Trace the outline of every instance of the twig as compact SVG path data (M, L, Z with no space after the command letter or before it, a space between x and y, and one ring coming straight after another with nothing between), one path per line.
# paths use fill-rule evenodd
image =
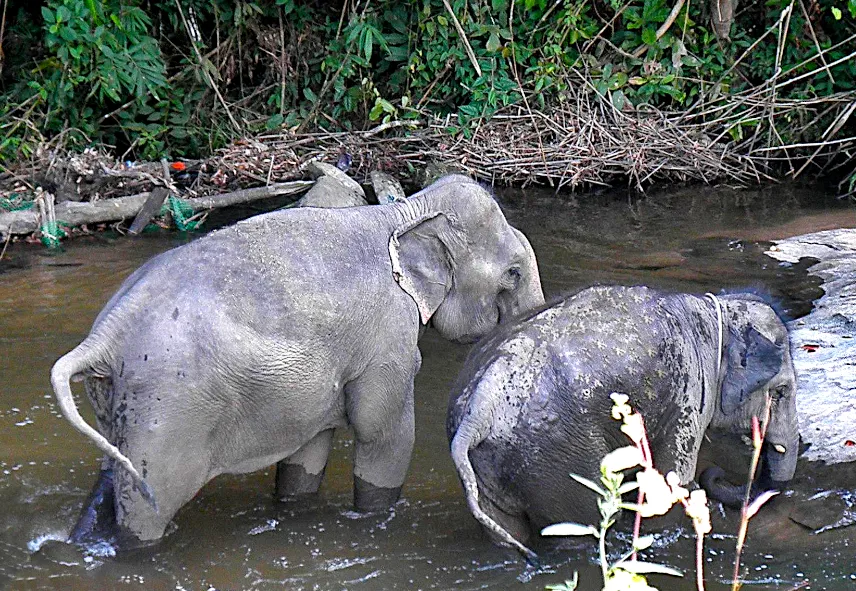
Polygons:
M660 26L656 32L656 38L657 40L661 39L672 25L677 17L684 4L685 0L678 0L671 11L664 23ZM648 44L643 44L634 51L632 55L636 58L640 58L644 55L648 48Z
M824 67L822 69L825 71L833 85L836 83L834 78L823 56L823 52L816 35L813 25L804 5L803 0L799 0L799 5L805 20L806 25L810 32L813 41Z
M449 58L444 67L435 77L425 90L422 96L416 105L416 110L420 109L429 96L435 86L449 71L454 63L454 58Z
M8 0L3 0L2 20L0 20L0 70L2 70L2 66L4 59L4 55L2 47L5 36L5 25Z
M465 51L475 70L479 78L483 75L473 50L463 29L448 0L443 0L443 3L452 20L455 27L464 45Z
M10 242L13 234L10 227L10 231L7 234L6 239L1 253L0 251L0 260L1 262L3 258Z
M283 17L283 6L278 6L278 16L280 40L280 77L281 81L280 90L280 116L284 116L285 110L286 84L286 59L285 36Z
M813 76L817 74L817 70L812 70L801 75L781 82L775 85L775 89L777 90L794 83L807 77ZM849 54L830 63L825 67L830 68L841 63L849 61L856 57L856 51L854 51Z
M518 73L515 46L513 28L513 18L515 2L510 2L509 17L509 23L508 21L511 48L512 70L527 111L529 115L536 133L540 154L544 165L545 171L548 167L546 157L544 153L544 147L539 126L536 121L528 101L526 93L523 87ZM552 179L550 183L552 186Z
M232 114L216 83L205 65L205 61L195 42L189 25L186 19L179 0L174 0L177 7L183 23L190 39L194 52L197 57L200 67L209 84L226 112L229 119L235 130L241 133L242 129Z

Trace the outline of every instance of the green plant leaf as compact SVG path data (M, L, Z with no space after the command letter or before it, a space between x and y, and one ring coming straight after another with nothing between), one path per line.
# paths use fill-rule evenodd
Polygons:
M599 534L597 529L590 525L586 525L570 522L563 522L545 527L541 531L541 536L580 536L591 535L598 538Z
M595 492L602 497L606 497L607 493L600 487L596 483L581 476L571 473L570 476L573 479L584 486Z
M644 536L640 536L636 541L634 545L634 550L641 551L651 547L656 538L652 535L646 535Z
M500 49L501 43L498 35L494 32L495 33L491 33L485 46L487 50L491 52L495 52Z
M658 39L657 38L656 31L653 27L649 27L644 29L641 36L643 43L652 46L656 44Z
M365 58L367 62L371 62L371 59L373 47L373 34L372 29L367 27L365 30L365 36L363 42L363 49Z
M676 569L665 565L640 561L635 561L630 560L626 561L622 561L615 565L614 568L619 568L626 571L637 574L661 574L682 577L684 573Z

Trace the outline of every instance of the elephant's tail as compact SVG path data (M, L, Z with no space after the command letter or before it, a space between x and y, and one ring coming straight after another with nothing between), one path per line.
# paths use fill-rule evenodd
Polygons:
M77 408L70 387L70 379L75 375L93 367L100 357L96 349L85 341L83 343L59 359L54 365L51 372L51 382L61 411L67 420L79 431L91 439L100 450L113 459L131 475L136 486L143 497L157 512L157 506L152 489L145 481L129 459L123 454L100 433L84 421Z
M467 413L456 431L451 444L451 454L464 488L469 509L477 520L500 540L518 550L527 560L531 564L537 564L537 555L530 549L516 539L498 523L482 510L479 504L479 492L477 479L468 453L486 438L489 431L489 425L478 425L472 414Z

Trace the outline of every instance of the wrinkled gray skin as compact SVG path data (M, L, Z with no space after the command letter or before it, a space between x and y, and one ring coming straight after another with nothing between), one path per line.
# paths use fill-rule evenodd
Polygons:
M773 480L786 481L793 477L798 447L794 374L785 326L769 306L753 296L730 295L718 297L722 319L720 326L716 303L709 297L679 294L665 295L643 287L593 287L534 314L521 322L499 329L474 347L451 396L447 426L453 459L463 484L470 509L494 541L513 545L530 558L535 557L525 545L533 533L552 523L568 521L596 524L599 518L593 493L569 478L570 472L598 481L600 460L613 449L630 443L611 416L611 392L628 393L631 405L644 416L655 464L661 472L675 471L683 484L694 478L700 444L707 427L747 433L753 415L762 416L767 390L774 400L767 436L767 463ZM720 364L719 326L722 330L722 356Z
M445 177L402 204L338 209L296 208L257 216L155 257L129 277L98 316L88 338L54 365L51 379L63 414L104 451L103 471L71 537L74 542L110 537L129 544L159 539L173 516L205 483L219 474L253 472L285 458L295 481L280 482L282 494L308 492L320 484L335 428L350 424L355 431L354 500L358 510L382 509L397 501L410 459L414 438L413 380L421 361L416 339L429 321L445 339L469 343L516 314L544 303L536 261L528 241L507 223L497 204L483 188L464 176ZM68 386L71 377L82 377L96 414L98 433L81 419Z

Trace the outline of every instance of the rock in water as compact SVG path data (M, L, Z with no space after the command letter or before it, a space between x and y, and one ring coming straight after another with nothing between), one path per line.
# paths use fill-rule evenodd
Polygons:
M293 205L296 207L340 208L367 205L364 192L361 186L350 177L335 166L320 162L312 162L307 165L307 170L318 179L315 184L304 197Z
M370 176L372 184L378 203L382 205L389 203L406 201L404 191L399 181L384 172L378 171L371 171Z
M793 263L804 257L812 257L820 261L807 270L823 280L824 296L815 302L815 309L808 315L789 323L793 359L798 379L797 409L800 433L804 442L810 444L804 455L805 459L823 461L829 464L856 460L856 365L856 229L837 229L793 237L777 242L766 254L778 260Z

